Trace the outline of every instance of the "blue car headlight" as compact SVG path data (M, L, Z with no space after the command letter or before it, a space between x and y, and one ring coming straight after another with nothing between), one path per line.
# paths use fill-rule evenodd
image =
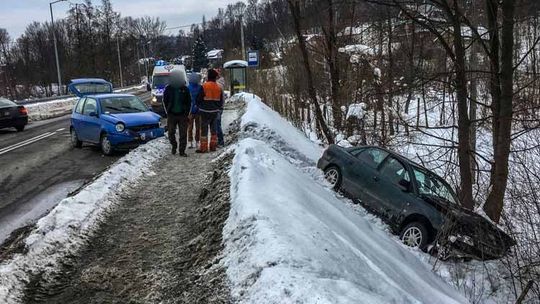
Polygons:
M125 125L122 123L117 123L115 126L116 131L119 132L123 132L125 129Z

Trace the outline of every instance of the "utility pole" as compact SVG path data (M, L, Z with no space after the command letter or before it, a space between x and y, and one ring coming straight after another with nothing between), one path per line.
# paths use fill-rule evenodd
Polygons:
M243 18L243 12L240 16L240 23L241 39L242 57L243 60L246 60L246 53L245 48L244 35Z
M64 1L68 1L66 0L55 0L57 1L50 2L50 6L51 24L53 34L53 38L55 54L57 72L58 82L58 96L62 95L62 85L60 67L58 52L56 34L54 23L54 20L52 6L53 4Z
M123 83L122 64L121 60L120 45L120 39L118 34L117 36L117 51L118 59L119 69L120 83L120 87L122 87L124 86Z
M141 81L142 77L141 67L140 66L140 59L139 46L137 43L136 48L136 52L137 64L139 75L139 79L140 77L139 81Z

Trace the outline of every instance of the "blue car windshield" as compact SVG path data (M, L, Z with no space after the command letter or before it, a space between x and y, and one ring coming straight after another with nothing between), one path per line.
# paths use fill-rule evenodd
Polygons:
M103 98L101 100L100 98L101 112L105 114L126 113L131 113L142 112L149 111L147 107L138 97L134 96L122 96L118 97Z

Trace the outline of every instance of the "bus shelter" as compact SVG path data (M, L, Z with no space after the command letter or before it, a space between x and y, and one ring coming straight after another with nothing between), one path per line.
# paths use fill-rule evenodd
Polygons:
M231 95L241 92L246 91L247 87L247 72L248 62L243 60L232 60L224 63L223 68L228 71L228 84L230 89Z

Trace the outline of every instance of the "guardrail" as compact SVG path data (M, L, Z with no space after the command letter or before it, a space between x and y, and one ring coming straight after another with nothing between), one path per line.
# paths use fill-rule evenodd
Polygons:
M61 100L75 97L75 95L71 94L69 95L54 96L48 97L35 99L27 100L21 100L13 101L19 105L26 105L40 103L55 100ZM115 88L114 87L113 92L122 90L123 91L127 91L131 88L132 89L136 89L140 87L142 85L136 85L134 86L130 86Z

